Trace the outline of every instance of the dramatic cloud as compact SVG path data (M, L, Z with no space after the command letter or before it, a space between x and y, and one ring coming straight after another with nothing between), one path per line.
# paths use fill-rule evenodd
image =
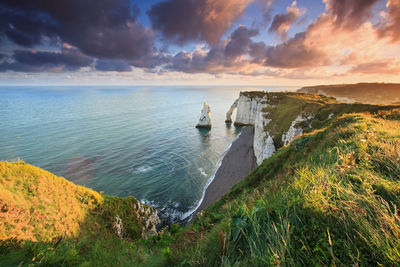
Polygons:
M289 7L288 2L269 0L157 0L151 7L146 1L120 0L3 0L0 4L0 71L31 72L51 72L76 71L72 75L89 75L94 70L94 75L107 76L107 71L115 71L114 77L139 77L171 77L169 73L179 76L194 77L211 74L218 78L227 75L249 75L260 77L298 79L312 79L332 77L376 77L380 73L395 76L400 72L400 0L319 0L325 3L325 12L318 14L315 8L305 8L313 4L303 1L300 8L295 0ZM144 16L138 16L139 10L134 1L142 8L148 8ZM2 77L24 73L0 73ZM301 30L292 34L294 25ZM276 8L287 11L276 14ZM307 26L298 21L309 21ZM186 51L181 48L175 44L182 45ZM143 26L150 22L151 26Z
M232 34L230 40L227 44L225 48L225 55L230 58L235 58L242 55L246 53L249 47L252 42L250 38L255 36L259 34L257 29L249 29L246 27L242 25L237 28Z
M203 40L211 44L216 44L224 33L231 28L233 23L243 14L246 7L252 0L167 0L153 5L148 12L153 28L159 30L163 36L180 44L183 44L189 41Z
M386 37L384 38L390 37L391 41L396 42L400 41L400 0L389 0L387 3L388 12L384 17L380 23L378 25L378 33L380 37Z
M265 60L264 64L268 66L274 67L285 68L293 68L315 66L319 66L324 65L329 63L329 60L324 52L315 47L311 47L306 44L307 37L306 33L298 33L292 38L286 42L283 43L276 46L270 46L265 49Z
M238 68L235 71L239 72L242 66L248 64L247 60L241 57L245 55L249 52L250 45L253 43L250 38L258 34L258 30L254 29L250 29L242 25L237 28L231 35L229 39L223 43L212 47L209 51L205 51L197 50L192 53L183 51L174 56L171 63L167 67L169 70L180 71L191 73L205 72L214 73L221 73L225 71L234 71L234 68Z
M380 0L323 0L326 4L327 13L333 16L336 25L340 27L351 28L356 28L361 24L367 19L371 17L372 7Z
M16 61L12 63L5 62L1 65L0 70L3 71L9 70L18 71L34 72L45 71L55 72L66 71L75 71L83 67L89 66L93 61L93 59L83 54L76 48L72 47L67 44L63 44L61 52L48 52L26 51L19 50L15 51L13 57Z
M290 28L297 20L297 19L305 13L305 9L299 9L296 5L296 1L294 1L291 6L287 8L286 13L282 14L276 14L273 19L272 23L269 29L270 34L271 33L276 33L282 37L285 40L287 36L287 32Z
M151 31L145 28L135 20L139 9L128 0L89 0L85 1L75 0L37 0L33 1L13 0L4 0L0 6L0 32L17 44L27 47L32 47L42 42L43 38L49 38L55 42L66 42L77 47L85 54L99 57L121 59L136 59L145 55L151 55L153 51L153 43L154 37Z

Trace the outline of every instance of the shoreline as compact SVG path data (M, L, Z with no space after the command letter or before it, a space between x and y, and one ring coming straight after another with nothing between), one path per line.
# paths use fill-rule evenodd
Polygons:
M189 218L188 222L191 222L199 212L205 209L212 204L217 201L233 187L237 183L246 177L251 171L255 169L257 165L253 150L254 130L254 126L247 126L242 128L241 132L238 138L233 141L216 170L214 177L210 183L206 188L202 201L195 210L188 218Z

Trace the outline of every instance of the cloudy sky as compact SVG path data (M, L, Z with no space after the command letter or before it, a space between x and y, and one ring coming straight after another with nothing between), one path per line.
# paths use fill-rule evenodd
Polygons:
M0 4L0 84L127 84L172 85L176 84L207 85L302 85L359 82L363 81L400 82L400 0L208 0L34 0L2 0Z

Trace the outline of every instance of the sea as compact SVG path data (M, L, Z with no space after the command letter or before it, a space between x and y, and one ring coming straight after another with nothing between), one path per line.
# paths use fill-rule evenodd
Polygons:
M205 189L210 182L225 152L235 138L239 135L241 128L225 122L226 113L241 91L258 90L278 91L292 89L288 87L245 87L147 86L4 86L0 88L0 161L15 161L20 160L44 169L75 183L112 196L132 196L141 201L157 208L161 217L167 222L180 222L192 214L203 198ZM211 106L212 130L194 128L199 119L204 100Z

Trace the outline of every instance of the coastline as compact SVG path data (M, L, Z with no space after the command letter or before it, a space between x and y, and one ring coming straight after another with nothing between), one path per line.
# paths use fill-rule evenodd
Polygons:
M191 221L195 218L196 214L203 210L221 198L226 193L237 183L247 176L257 165L253 150L254 130L254 126L247 126L242 128L240 135L231 145L222 159L221 164L217 169L211 182L206 189L203 199L197 208L189 217L189 221Z

